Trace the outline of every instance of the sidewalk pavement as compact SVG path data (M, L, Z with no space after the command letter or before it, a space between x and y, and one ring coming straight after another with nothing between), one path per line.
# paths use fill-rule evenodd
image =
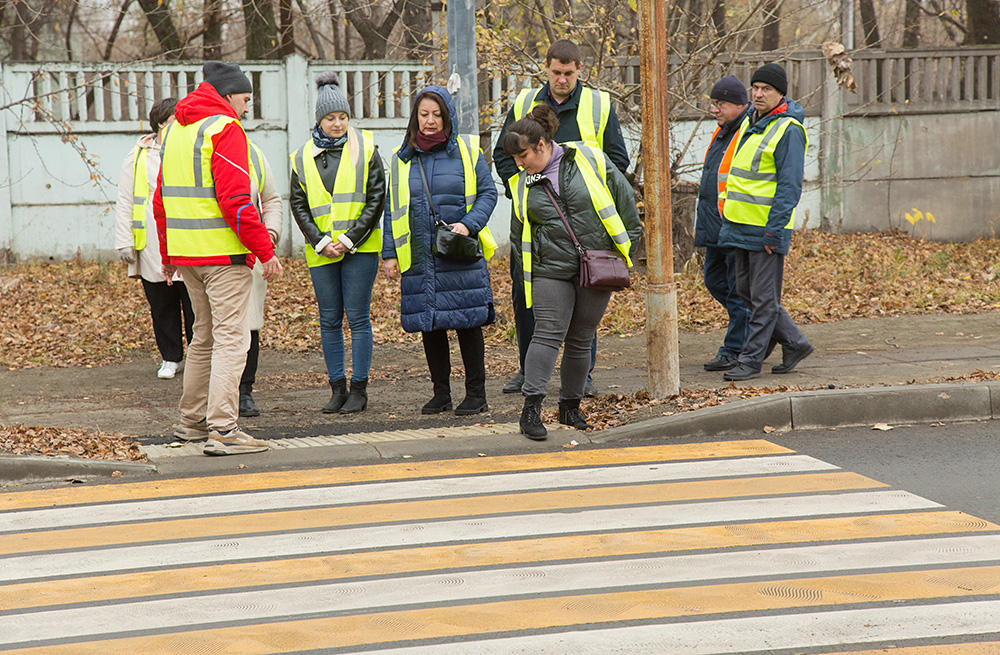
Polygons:
M364 418L376 426L331 435L314 431L274 433L270 453L218 458L201 456L196 445L170 449L165 443L145 445L150 464L52 458L0 458L0 482L109 476L117 470L125 480L148 475L198 475L372 463L401 458L429 459L536 452L590 444L611 444L653 440L762 435L774 431L863 425L984 420L1000 417L1000 382L975 373L1000 370L1000 341L996 338L1000 316L991 313L975 315L932 315L850 320L803 327L817 350L789 375L770 375L770 366L780 361L780 351L771 357L760 378L736 385L742 387L799 386L803 391L767 394L714 407L644 420L605 431L585 433L553 425L547 442L531 442L518 434L516 420L520 397L499 395L500 379L490 381L491 422L471 424L441 419L434 423L406 414L380 422L377 415ZM126 373L105 369L71 369L0 372L0 424L88 425L110 431L138 423L161 430L175 418L176 397L147 408L125 401L118 409L61 401L30 407L20 400L15 388L44 383L48 376L80 376L80 389L90 389ZM629 394L646 386L644 335L628 339L602 338L596 382L607 391ZM722 334L683 333L679 336L681 388L720 388L728 386L719 373L706 373L700 365L714 355ZM279 406L313 407L328 391L291 389L271 393ZM290 415L313 416L313 412L295 410Z

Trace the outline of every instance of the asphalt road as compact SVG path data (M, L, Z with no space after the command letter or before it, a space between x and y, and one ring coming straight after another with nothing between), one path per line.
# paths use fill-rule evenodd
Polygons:
M942 425L913 425L895 426L889 431L874 430L870 427L807 431L795 431L782 435L768 435L769 440L830 463L906 490L949 507L1000 524L1000 428L995 421L977 421Z

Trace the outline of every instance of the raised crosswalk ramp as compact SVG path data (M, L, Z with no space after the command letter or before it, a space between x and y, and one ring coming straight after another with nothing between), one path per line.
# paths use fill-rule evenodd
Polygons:
M382 653L431 655L541 653L563 654L882 653L887 648L899 655L977 655L1000 652L1000 527L763 440L750 440L236 475L1 494L0 508L0 653L69 655Z

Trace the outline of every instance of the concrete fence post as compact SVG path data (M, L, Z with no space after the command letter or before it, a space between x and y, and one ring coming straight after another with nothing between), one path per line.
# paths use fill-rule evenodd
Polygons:
M305 58L298 54L293 54L284 58L282 71L285 79L287 128L286 129L288 154L289 158L304 142L314 122L313 117L312 87L314 82L309 76L308 64ZM283 231L287 237L282 239L282 254L289 257L303 241L288 206L285 212L285 227ZM289 167L289 159L280 164Z
M9 149L7 129L7 119L9 112L5 110L0 112L0 264L10 263L14 260L13 241L13 218L11 192L11 187L13 178L9 160ZM0 103L5 104L9 101L9 95L10 83L8 71L0 61Z

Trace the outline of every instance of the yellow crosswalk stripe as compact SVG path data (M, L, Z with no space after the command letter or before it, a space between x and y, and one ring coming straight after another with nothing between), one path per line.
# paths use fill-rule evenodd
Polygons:
M607 487L534 492L339 507L221 516L0 535L0 555L141 543L179 539L191 539L364 525L378 523L406 522L470 516L484 516L517 512L525 513L627 505L629 501L647 504L712 499L884 488L889 486L849 471L805 474L653 484L625 487Z
M740 612L758 612L797 608L812 608L977 596L1000 587L1000 566L986 566L722 584L513 600L363 614L232 627L9 650L6 655L138 655L191 652L205 652L239 655L264 655L419 640L440 639L627 621L658 620Z
M832 541L893 538L909 536L996 531L1000 526L972 519L962 512L938 511L925 513L855 516L680 528L617 533L524 539L496 542L396 549L366 553L352 553L264 562L222 564L213 566L33 582L8 585L0 598L0 612L70 603L84 603L163 595L176 595L239 588L349 580L369 577L571 560L586 560L658 553L678 553L694 550Z
M408 463L396 463L296 471L229 475L121 484L99 485L92 487L0 493L0 511L186 496L195 496L250 491L355 483L567 468L623 465L636 463L785 454L793 451L764 440L748 440L593 450L577 450L549 453Z

